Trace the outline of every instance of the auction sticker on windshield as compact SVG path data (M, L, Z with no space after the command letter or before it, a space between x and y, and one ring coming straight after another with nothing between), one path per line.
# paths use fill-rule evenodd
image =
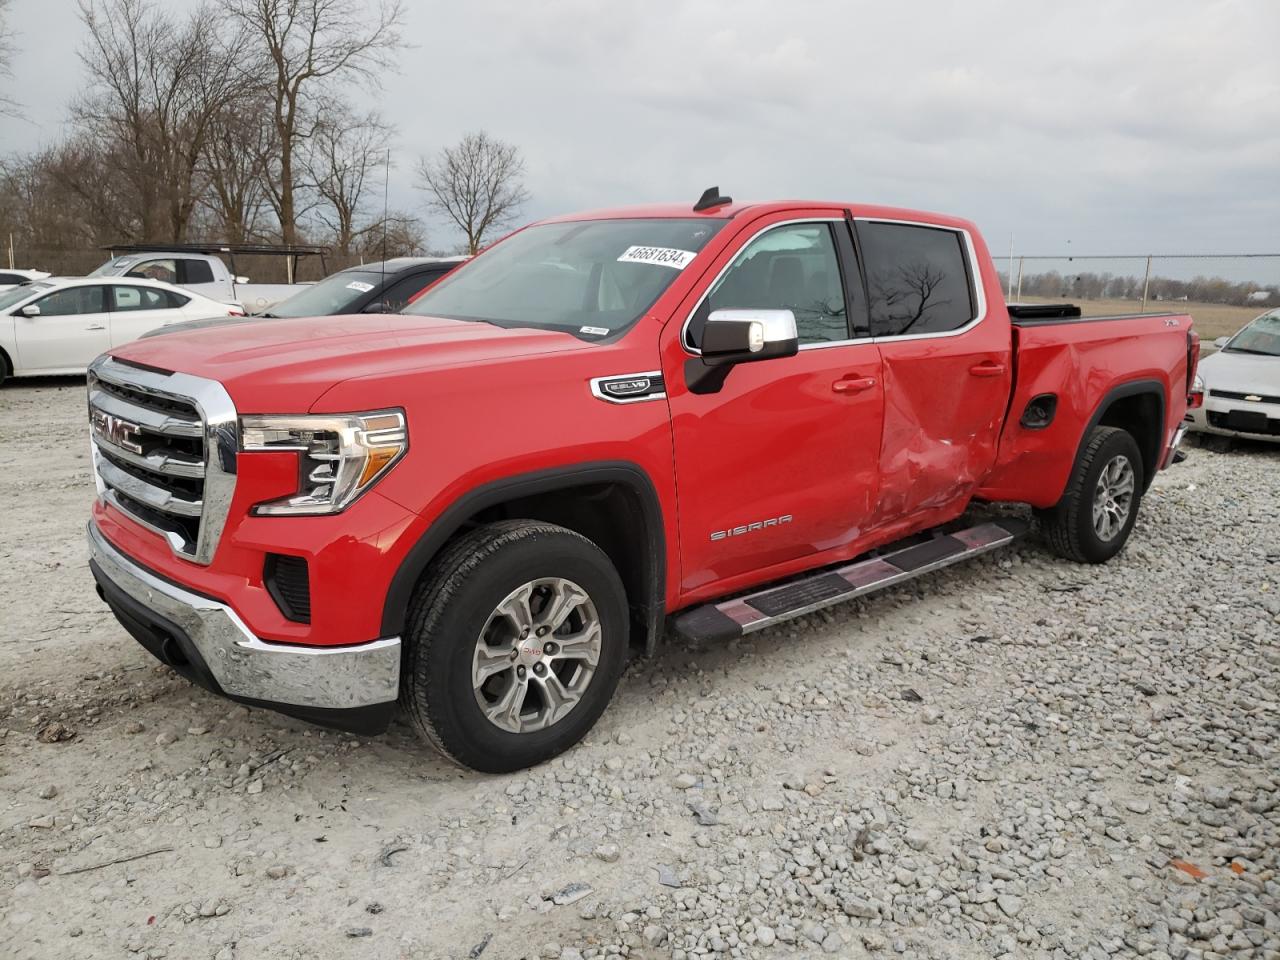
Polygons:
M633 245L617 258L618 262L643 263L660 265L679 270L684 269L695 257L697 253L678 249L647 246Z
M369 283L358 281L351 281L346 285L347 289L351 289L360 292L368 292L374 289L374 285Z

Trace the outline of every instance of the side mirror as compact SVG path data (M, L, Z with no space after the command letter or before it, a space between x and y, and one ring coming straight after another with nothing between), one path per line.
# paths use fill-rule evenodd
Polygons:
M19 312L26 317L35 317L40 316L41 312L40 308L34 304L29 304L22 307Z
M364 307L361 312L367 314L379 314L393 312L385 301L379 300L375 300Z
M761 310L735 309L712 311L704 326L700 344L702 356L686 362L686 381L691 392L701 394L718 392L732 367L738 364L794 356L800 347L794 313L789 310Z
M1214 345L1219 349L1224 348L1230 340L1230 337L1222 336L1214 339Z

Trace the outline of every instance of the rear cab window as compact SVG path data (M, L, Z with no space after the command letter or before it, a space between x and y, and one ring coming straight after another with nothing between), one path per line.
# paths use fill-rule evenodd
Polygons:
M933 226L858 220L856 228L868 292L871 334L876 338L946 333L966 327L976 316L976 301L970 267L963 236L956 230Z

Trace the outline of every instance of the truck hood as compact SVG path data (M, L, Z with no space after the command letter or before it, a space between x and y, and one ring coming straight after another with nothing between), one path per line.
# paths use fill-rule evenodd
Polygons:
M591 349L592 345L565 333L525 328L507 329L484 323L395 314L361 315L296 319L263 319L226 326L222 324L139 340L110 351L112 355L126 361L212 379L224 384L240 412L305 413L326 390L345 380L390 374L410 370L425 372L442 367L456 367L499 359Z
M1199 371L1205 382L1206 387L1249 393L1272 395L1280 394L1280 357L1271 357L1254 354L1220 351L1200 361Z

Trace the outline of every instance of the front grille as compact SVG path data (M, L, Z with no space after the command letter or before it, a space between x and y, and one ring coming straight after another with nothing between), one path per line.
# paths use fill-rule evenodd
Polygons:
M163 537L177 555L203 564L211 562L226 519L235 480L236 413L228 395L216 381L135 366L103 356L90 367L88 382L95 476L102 499Z
M1216 389L1211 389L1208 395L1219 398L1280 405L1280 395L1268 395Z
M1280 418L1268 418L1259 416L1246 419L1241 415L1242 411L1221 412L1209 410L1207 414L1208 423L1212 426L1217 428L1258 435L1280 436Z

